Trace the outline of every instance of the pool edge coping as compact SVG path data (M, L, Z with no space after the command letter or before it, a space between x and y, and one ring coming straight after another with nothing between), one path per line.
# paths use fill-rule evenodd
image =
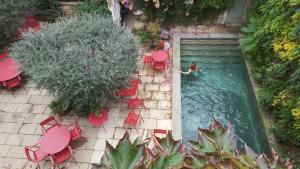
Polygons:
M182 135L181 114L181 84L180 63L180 39L190 39L211 38L238 38L240 37L236 34L232 34L228 33L224 34L213 33L211 34L204 34L200 35L190 34L174 34L173 39L173 72L172 97L172 134L174 139L177 140L182 140Z

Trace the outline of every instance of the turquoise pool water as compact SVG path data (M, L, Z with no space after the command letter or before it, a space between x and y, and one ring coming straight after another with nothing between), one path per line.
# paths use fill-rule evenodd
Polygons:
M252 148L256 152L269 152L269 148L264 129L253 92L252 86L247 71L244 60L237 46L228 47L235 50L223 50L223 47L213 46L207 46L207 50L193 50L187 46L181 44L181 69L187 72L189 65L193 62L204 71L193 76L181 74L181 97L182 101L181 105L182 109L182 132L183 142L190 140L197 140L197 128L208 128L213 116L223 124L231 123L235 131L239 145L246 144Z

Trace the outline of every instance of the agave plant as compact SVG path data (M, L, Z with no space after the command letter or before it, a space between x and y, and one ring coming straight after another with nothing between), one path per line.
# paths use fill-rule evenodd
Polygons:
M190 145L186 147L183 146L180 141L176 141L173 139L171 134L167 134L165 138L159 138L153 135L149 138L143 141L139 137L132 143L130 142L129 135L127 132L119 142L115 149L107 142L105 153L101 160L101 164L93 167L96 169L173 169L185 168L202 169L292 169L293 167L290 161L280 158L274 150L272 150L272 159L268 159L266 155L258 155L246 145L243 152L239 151L236 146L236 141L234 137L234 133L230 124L226 129L216 120L214 119L208 129L198 129L198 141L189 141Z
M185 163L187 168L200 168L206 169L210 168L225 169L275 169L292 169L293 167L289 160L281 159L273 149L272 152L272 160L267 158L266 154L260 155L255 154L252 149L245 145L245 149L244 153L240 152L237 148L233 130L230 124L226 129L216 120L214 118L213 121L208 129L198 129L198 141L190 141L190 150L189 155L191 156L186 159L192 158L192 165L191 163ZM191 160L186 160L186 162L191 161Z
M133 169L140 168L144 161L145 155L144 146L139 144L138 143L138 139L136 139L132 144L129 138L129 134L126 132L119 142L115 149L110 143L106 142L106 145L105 152L101 160L101 164L98 166L94 166L94 168L105 169Z
M145 162L144 168L150 169L154 169L175 168L182 168L184 159L185 157L184 147L181 143L180 141L175 141L170 133L168 133L165 138L160 138L153 136L149 139L148 143L145 144L147 155L147 159L149 160Z
M240 155L242 162L243 160L246 164L247 163L255 168L264 169L291 169L293 168L293 164L287 159L284 159L280 157L279 156L273 148L272 151L272 159L269 159L265 154L259 155L258 155L250 148L246 145L245 146L245 153ZM238 152L237 152L238 154L240 153Z
M235 152L236 148L236 141L234 137L234 133L230 124L226 129L218 122L215 118L210 125L209 129L198 129L198 141L189 141L190 145L190 149L189 154L192 160L192 164L190 163L186 163L186 167L191 168L247 168L251 167L244 163L237 157Z

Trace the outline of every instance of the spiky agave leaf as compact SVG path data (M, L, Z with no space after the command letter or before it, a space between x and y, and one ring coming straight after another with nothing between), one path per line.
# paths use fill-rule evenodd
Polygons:
M214 118L209 128L210 129L198 129L198 142L193 141L189 141L190 145L192 149L191 154L193 162L193 166L196 168L204 168L208 164L213 165L217 168L231 168L235 169L236 168L247 169L250 167L243 163L235 153L236 145L236 141L234 137L233 129L230 124L226 129Z
M245 146L245 153L242 153L238 150L236 150L236 153L240 161L241 161L246 165L252 168L257 168L258 165L256 161L255 160L257 159L258 155L250 148L246 145Z
M143 145L133 144L131 143L129 138L129 134L126 132L123 137L115 148L107 142L106 143L105 153L101 160L101 164L100 164L99 168L108 169L135 169L140 167L143 163L145 154ZM136 140L135 143L137 143Z
M272 151L272 159L268 159L266 155L263 154L259 156L258 157L256 160L258 163L260 168L277 169L292 169L293 167L292 163L287 159L284 159L280 157L279 156L273 148Z
M241 154L239 157L240 160L244 162L244 164L247 164L253 168L266 169L292 169L293 167L292 163L287 159L284 159L280 157L279 156L273 148L272 151L272 159L269 159L265 154L257 155L251 148L246 145L245 146L245 154ZM240 154L239 151L238 154Z
M153 156L153 158L146 158L149 159L153 159L147 163L145 167L145 168L150 169L157 169L180 168L183 166L184 156L185 158L184 148L180 141L177 141L173 139L171 133L168 133L165 138L160 138L153 136L152 136L151 140L154 144L154 147L152 147L146 146L146 148L150 150L146 152L152 152L156 151L156 154L150 153L148 153L148 156Z
M236 148L236 142L233 130L231 125L229 124L227 128L224 128L223 125L214 118L208 130L202 129L198 129L199 136L202 135L205 137L214 144L218 151L225 152L233 152Z

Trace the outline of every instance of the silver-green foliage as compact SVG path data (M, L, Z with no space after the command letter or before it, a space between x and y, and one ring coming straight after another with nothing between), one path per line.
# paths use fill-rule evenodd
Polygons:
M14 44L12 48L12 55L21 65L23 70L30 75L38 87L46 89L52 93L59 99L69 102L71 106L83 113L87 113L89 107L110 97L114 92L128 84L131 74L137 70L138 48L138 41L130 31L125 28L118 27L112 22L110 18L107 18L93 14L86 14L75 18L63 18L58 22L47 26L37 33L31 31L26 34L22 40Z

